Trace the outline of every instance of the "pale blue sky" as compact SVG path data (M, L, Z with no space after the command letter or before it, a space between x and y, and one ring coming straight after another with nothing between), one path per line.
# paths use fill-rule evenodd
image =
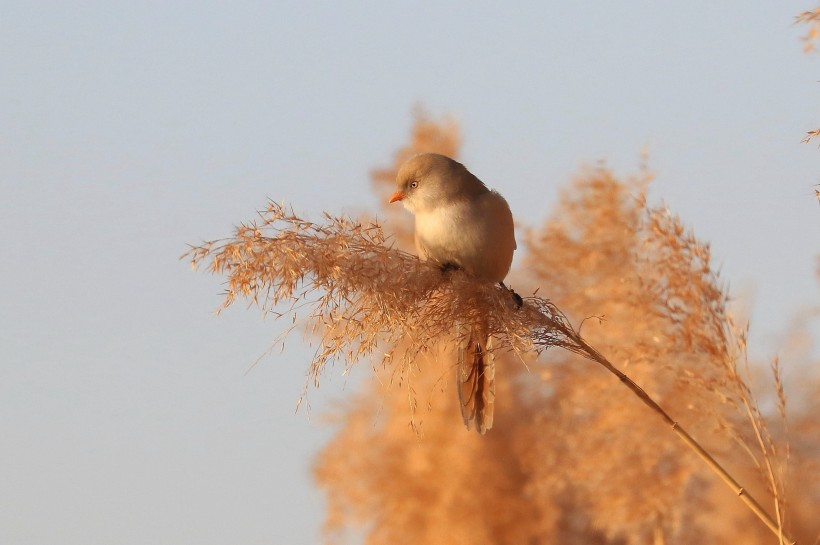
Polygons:
M0 5L0 281L0 542L19 544L306 544L318 542L323 502L307 475L312 455L331 434L319 417L346 384L338 375L311 397L314 410L293 415L310 350L294 335L284 355L274 355L244 374L283 326L240 306L215 319L221 282L176 261L186 243L224 236L272 196L313 217L371 206L368 171L391 161L393 151L407 141L413 104L425 103L435 115L454 114L465 134L463 159L472 170L507 197L518 219L532 225L543 221L559 190L583 164L605 159L621 174L634 173L640 149L647 147L658 178L652 189L713 245L715 259L732 285L754 293L753 344L763 355L774 353L791 313L820 299L815 273L820 214L812 186L820 181L818 146L799 143L805 131L820 126L818 56L804 56L791 18L813 2L707 1L523 2L503 9L489 2L5 2Z

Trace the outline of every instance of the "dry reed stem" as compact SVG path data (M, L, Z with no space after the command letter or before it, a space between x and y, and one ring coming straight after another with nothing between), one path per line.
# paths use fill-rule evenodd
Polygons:
M816 130L807 131L807 136L802 139L800 143L808 143L814 138L820 136L820 129L816 129Z
M608 371L613 374L645 404L668 424L676 435L708 465L779 539L782 544L784 539L793 544L796 542L788 537L782 529L780 502L776 502L777 522L772 518L752 495L732 477L730 473L696 440L635 382L625 374L619 370L576 332L570 328L560 332L578 347L571 350L601 365ZM760 442L760 447L763 452L767 451L760 429L760 425L756 421L760 416L757 406L746 406L753 423L756 436ZM772 483L777 483L768 455L765 459ZM536 339L536 346L540 344Z
M795 543L783 533L778 502L778 522L774 521L751 495L722 466L643 389L595 349L570 324L564 314L549 300L534 296L525 298L524 307L517 308L509 292L499 286L478 281L459 271L445 273L434 263L421 261L415 256L391 247L379 225L325 214L326 225L302 220L282 205L271 202L259 221L238 227L234 238L192 247L183 257L190 257L194 269L206 264L210 273L227 275L228 287L222 309L230 305L240 296L279 316L297 311L297 305L310 307L315 331L321 335L321 345L311 362L309 376L316 385L327 363L340 358L349 366L364 358L371 358L383 346L391 347L380 355L382 365L396 364L393 369L401 379L417 357L438 347L460 343L453 324L487 316L490 335L496 339L495 350L510 350L521 353L559 347L578 354L603 366L654 412L694 451L781 540ZM765 456L772 439L761 432L761 416L756 406L740 395ZM771 464L767 465L775 496L779 495ZM285 314L273 308L286 302L290 306ZM745 384L738 377L742 392L748 393ZM415 397L410 393L410 404L415 407Z

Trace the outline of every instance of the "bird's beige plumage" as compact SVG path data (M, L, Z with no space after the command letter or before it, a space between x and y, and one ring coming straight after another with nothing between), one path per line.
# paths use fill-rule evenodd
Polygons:
M436 260L445 267L457 267L483 280L501 283L509 271L516 246L512 214L506 200L498 193L489 189L460 163L440 154L426 153L412 157L400 168L397 178L397 189L389 202L401 201L415 216L415 241L420 258ZM481 434L492 427L495 392L494 380L495 374L492 352L484 323L458 325L471 328L466 345L460 348L458 376L462 415L468 428L473 424Z

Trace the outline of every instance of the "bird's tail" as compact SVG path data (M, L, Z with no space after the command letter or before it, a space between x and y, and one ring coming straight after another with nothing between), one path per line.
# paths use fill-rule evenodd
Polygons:
M458 348L458 390L462 416L466 427L470 430L472 422L480 434L485 434L488 429L492 428L493 421L495 390L495 367L490 338L478 328L472 327L469 334L467 344Z

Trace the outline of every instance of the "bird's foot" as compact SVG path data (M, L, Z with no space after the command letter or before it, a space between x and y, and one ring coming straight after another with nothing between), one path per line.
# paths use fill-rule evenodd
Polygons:
M440 265L441 271L446 274L446 273L457 270L461 270L461 268L458 264L451 262L445 262Z
M499 282L500 286L508 290L512 296L514 302L516 307L516 309L520 309L523 305L523 301L522 297L518 294L511 288L506 286L503 282Z

